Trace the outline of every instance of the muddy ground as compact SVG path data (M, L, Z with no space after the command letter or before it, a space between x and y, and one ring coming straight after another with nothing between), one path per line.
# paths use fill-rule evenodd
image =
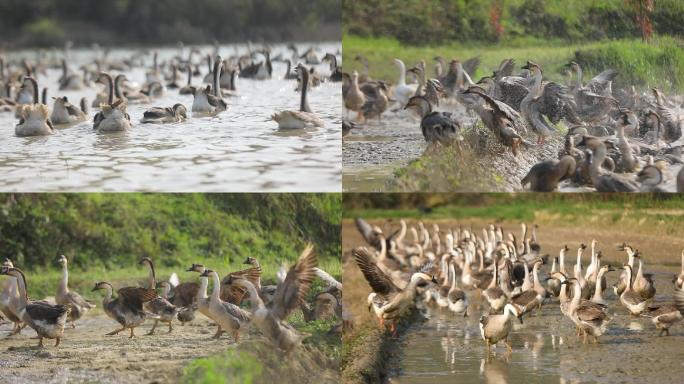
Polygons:
M428 312L429 320L412 324L394 344L397 352L388 354L392 360L386 373L392 383L490 382L498 384L523 380L527 382L654 382L679 383L684 372L682 345L684 341L684 322L673 326L670 337L658 337L650 320L645 318L631 320L612 292L605 294L610 302L609 310L614 317L608 332L598 345L583 345L575 338L572 323L560 314L557 301L548 302L540 316L527 319L522 326L517 326L511 337L514 349L511 355L504 354L506 348L498 347L488 359L484 353L484 346L479 334L478 321L481 312L475 292L468 292L473 315L468 318L455 318L438 310ZM592 238L598 240L606 262L621 263L626 261L625 253L616 251L615 246L626 241L643 251L647 272L655 273L658 303L671 301L671 274L678 272L681 252L684 247L684 238L681 233L671 234L651 231L647 234L618 225L606 226L587 218L586 225L579 226L564 224L561 219L547 218L537 234L544 253L554 255L566 243L573 249L581 242L589 243ZM365 333L374 328L377 321L369 314L365 301L370 289L359 270L349 256L351 248L365 244L351 220L344 220L342 229L344 294L345 304L355 317L357 326L356 333L345 335L345 339L360 344L364 343ZM440 220L441 225L482 227L490 221L474 219L457 222ZM498 224L519 233L519 223L506 222ZM615 282L619 273L614 272L608 277L609 285ZM345 368L361 369L346 362ZM372 224L382 225L383 221L370 220ZM372 358L357 354L359 360ZM572 257L565 261L569 267Z
M85 318L78 321L76 329L66 328L61 345L55 349L53 340L45 340L45 348L37 348L37 340L29 339L37 334L29 328L25 328L20 335L8 336L12 324L0 325L0 367L2 371L0 382L15 383L56 382L147 383L156 382L160 383L179 382L185 366L190 360L222 352L236 345L232 339L224 334L220 340L210 340L216 330L211 321L199 313L193 323L182 326L176 322L172 333L167 333L168 328L160 324L157 328L155 335L145 336L154 323L148 320L144 325L136 329L136 337L129 340L127 331L115 336L104 336L119 325L98 310L87 313ZM249 335L243 334L245 340L249 340Z

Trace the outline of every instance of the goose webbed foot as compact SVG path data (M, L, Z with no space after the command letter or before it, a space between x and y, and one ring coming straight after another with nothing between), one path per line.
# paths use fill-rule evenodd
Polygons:
M106 334L106 336L111 336L116 335L122 331L126 329L124 328L120 328L122 329L117 329L113 331Z

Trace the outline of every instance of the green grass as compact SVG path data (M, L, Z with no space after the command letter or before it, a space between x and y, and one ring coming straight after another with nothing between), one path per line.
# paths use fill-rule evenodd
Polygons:
M489 76L504 58L514 58L519 68L528 60L533 60L543 66L545 78L557 81L565 81L564 67L570 60L579 60L585 67L584 82L604 69L613 68L620 72L617 82L623 84L633 84L641 88L648 86L658 86L668 90L681 90L684 85L684 44L682 40L670 37L657 37L648 45L637 39L607 40L579 43L570 43L555 38L543 39L528 37L510 39L499 44L477 42L457 43L435 46L413 46L401 44L398 40L390 38L367 38L350 35L343 35L343 46L345 71L362 70L361 64L353 59L359 54L366 57L370 62L370 77L397 82L398 70L392 62L392 58L401 58L409 67L422 60L426 60L431 75L434 63L433 58L440 55L448 59L454 58L466 60L472 57L480 57L482 63L473 77L474 82L484 75Z

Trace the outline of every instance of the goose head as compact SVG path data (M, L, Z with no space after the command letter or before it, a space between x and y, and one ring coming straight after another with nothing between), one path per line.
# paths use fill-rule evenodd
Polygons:
M202 273L205 271L205 267L201 264L195 264L193 263L190 268L189 268L185 271L190 272L195 272Z
M424 116L432 111L431 105L429 101L425 97L421 96L414 96L409 99L407 104L403 109L410 109L416 112L421 116Z
M65 255L61 255L58 259L57 262L61 265L66 265L67 263L67 259Z
M174 115L178 117L187 118L187 110L185 106L183 104L177 103L172 108L174 112Z
M90 292L95 291L103 289L108 289L106 288L111 287L111 284L107 282L97 282L94 287Z
M243 263L244 264L249 265L253 265L256 261L256 259L250 256L251 257L247 257Z

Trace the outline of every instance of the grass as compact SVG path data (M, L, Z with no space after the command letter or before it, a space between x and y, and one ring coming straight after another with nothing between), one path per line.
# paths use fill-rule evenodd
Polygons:
M591 42L573 43L558 39L520 38L509 39L503 42L486 44L481 42L455 43L436 46L410 46L401 44L398 40L384 37L371 38L343 35L343 56L346 71L362 70L362 65L353 59L358 55L366 57L370 64L370 76L377 79L396 81L398 71L391 60L396 57L402 59L409 67L424 59L432 69L433 57L440 55L448 59L453 58L464 60L478 56L481 60L481 65L473 77L474 81L485 75L490 76L504 58L513 58L520 67L528 60L532 60L542 65L545 77L555 81L564 81L564 67L570 60L579 60L585 67L584 81L604 69L613 68L619 70L618 82L622 81L642 87L651 86L658 86L668 90L681 90L684 85L684 52L682 40L672 37L658 36L648 45L637 39L605 40Z

